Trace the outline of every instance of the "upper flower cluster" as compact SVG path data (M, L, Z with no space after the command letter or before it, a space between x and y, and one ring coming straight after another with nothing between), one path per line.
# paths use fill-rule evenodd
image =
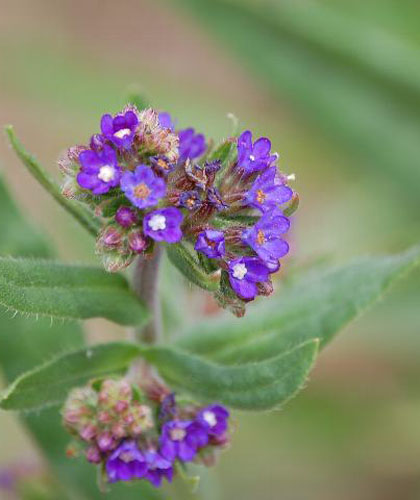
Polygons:
M65 176L63 194L88 203L103 220L103 227L98 236L97 250L103 257L105 267L111 272L125 267L139 254L151 253L156 242L176 243L184 241L195 254L195 260L205 271L220 276L220 290L216 295L223 306L253 300L257 294L268 295L272 290L270 275L280 269L279 259L288 253L288 245L283 237L290 227L289 219L283 213L282 206L296 197L288 183L288 178L279 172L276 165L278 155L271 152L271 141L263 137L253 141L251 131L245 131L237 138L229 138L213 151L207 145L205 137L191 128L177 131L170 114L148 109L140 112L131 104L114 117L106 113L101 120L101 133L93 135L88 146L71 147L59 164Z
M85 456L92 463L102 465L107 482L128 481L139 479L147 479L155 486L159 486L164 478L171 482L174 472L174 466L176 462L184 463L194 461L210 465L214 459L216 450L226 445L228 441L228 423L229 413L226 408L218 404L201 407L192 404L181 406L176 404L174 395L165 391L153 389L150 394L143 393L138 385L132 387L126 379L107 379L102 382L99 389L95 390L93 384L72 390L63 408L63 418L65 426L77 440L86 443Z

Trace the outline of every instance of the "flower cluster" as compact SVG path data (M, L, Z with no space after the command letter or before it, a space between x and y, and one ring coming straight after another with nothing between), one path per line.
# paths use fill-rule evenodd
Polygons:
M69 395L62 412L64 425L77 441L84 443L86 447L84 453L89 462L100 465L108 482L125 481L146 479L158 488L165 477L170 482L176 470L174 464L194 461L210 466L214 461L216 451L228 443L228 423L229 411L219 403L200 408L194 404L178 405L172 393L153 390L147 394L137 385L132 385L125 379L107 379L100 382L100 387L94 382L85 387L73 389Z
M101 133L93 135L88 146L73 146L58 163L64 175L63 195L89 204L103 224L97 240L97 251L102 257L107 270L116 271L129 265L138 254L146 255L153 252L154 245L163 243L172 244L181 243L192 252L197 263L208 273L213 273L220 278L220 290L216 295L223 305L253 300L257 295L269 295L272 290L270 275L280 268L279 259L286 255L289 247L283 237L291 224L284 212L284 204L293 205L297 197L288 184L288 177L280 173L276 165L279 155L271 153L271 140L262 137L254 141L249 130L236 137L229 138L214 150L207 146L206 138L191 128L176 130L170 114L149 109L141 111L130 105L116 116L104 115L101 120Z

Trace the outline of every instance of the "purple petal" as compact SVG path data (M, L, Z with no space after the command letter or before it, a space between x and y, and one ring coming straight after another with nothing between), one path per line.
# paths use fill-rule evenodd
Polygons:
M104 135L109 135L113 133L113 119L111 115L110 114L106 114L102 116L101 121L101 130Z
M256 296L258 291L255 283L245 280L246 279L240 280L236 279L231 276L229 276L230 283L234 291L241 297L245 299L252 299Z
M181 460L186 461L190 461L194 458L196 454L196 450L185 442L186 441L180 441L178 444L178 456Z
M254 143L253 148L253 153L256 158L263 158L267 156L270 151L271 147L271 142L268 138L262 137L261 137Z

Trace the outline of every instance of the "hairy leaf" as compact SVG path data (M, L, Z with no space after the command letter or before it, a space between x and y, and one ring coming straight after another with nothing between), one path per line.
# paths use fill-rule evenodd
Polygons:
M133 359L139 355L139 348L129 343L109 343L85 348L62 355L18 377L9 388L5 391L0 400L0 407L6 410L32 410L60 403L66 396L69 390L80 385L91 379L119 372L126 368Z
M8 125L6 128L10 143L19 158L28 170L33 176L65 210L69 212L89 233L96 237L100 229L100 222L85 206L75 201L65 198L61 193L61 189L40 164L30 153L26 151L24 147L17 137L12 126Z
M223 318L192 327L178 342L178 346L198 354L202 353L210 358L228 363L246 362L270 358L283 350L288 350L308 339L319 338L323 347L342 327L360 314L380 297L388 287L420 262L420 248L416 247L406 252L393 256L359 258L348 264L328 269L324 268L302 275L288 286L284 287L281 293L267 300L250 310L245 320L236 320L232 318Z
M206 273L204 269L200 265L189 245L181 241L180 243L167 245L167 254L169 259L174 266L190 281L201 288L211 291L216 291L219 287L220 277L220 273L216 272L211 274Z
M128 284L123 276L116 274L109 274L99 268L84 266L72 266L44 260L18 259L0 257L0 304L9 309L24 314L46 316L69 319L84 319L98 317L103 317L124 325L137 325L148 319L145 307L130 289Z
M183 352L170 347L158 347L142 348L142 355L159 369L160 374L174 387L187 392L192 395L195 399L207 402L219 401L233 408L245 410L263 410L277 408L293 396L303 385L314 362L317 352L318 340L310 340L269 360L255 363L248 363L235 366L226 366L209 361L194 355Z
M314 361L317 352L318 340L311 340L300 345L269 360L256 363L249 363L236 366L226 366L208 361L195 355L180 351L171 347L152 347L126 343L110 343L86 348L62 355L17 378L5 392L0 400L0 407L7 410L32 410L62 402L71 388L82 384L88 380L120 371L127 367L131 361L140 355L156 366L163 377L173 386L192 395L195 399L203 401L219 401L233 408L248 410L259 410L275 408L282 404L295 394L304 383Z

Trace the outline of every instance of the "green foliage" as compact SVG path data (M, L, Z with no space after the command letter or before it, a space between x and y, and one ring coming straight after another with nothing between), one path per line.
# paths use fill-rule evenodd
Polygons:
M84 319L98 317L103 317L124 325L136 325L141 324L148 319L145 307L131 290L125 278L117 274L108 274L103 269L85 266L73 266L45 260L19 259L0 257L0 304L13 311L34 316L49 316L53 318L76 319Z
M167 245L166 249L168 257L172 264L190 281L201 288L210 291L215 291L219 288L220 276L220 272L215 272L211 274L207 274L200 265L196 257L196 253L189 244L181 241L180 243Z
M31 371L25 373L16 379L12 385L5 391L0 400L0 407L6 410L32 410L60 403L72 388L82 385L88 380L120 372L127 367L132 360L139 355L139 348L133 344L125 343L109 343L85 348L59 356Z
M280 352L289 350L307 340L319 338L322 348L346 324L359 315L382 295L388 287L420 262L420 248L416 247L406 252L393 256L359 258L348 264L328 269L324 268L301 275L297 280L286 286L281 293L250 310L244 321L228 318L223 318L192 327L177 343L178 347L197 354L204 354L211 359L228 363L249 362L272 358Z
M277 408L288 400L301 388L305 381L316 357L318 342L314 340L305 343L266 361L229 366L214 363L194 355L183 352L170 347L160 347L142 348L142 355L151 363L157 366L160 373L171 386L187 392L197 400L206 402L219 401L233 408L245 410L263 410Z
M382 175L388 173L391 181L417 200L420 171L417 166L420 155L420 120L418 110L420 100L419 69L416 50L404 41L360 19L334 13L333 9L316 2L297 2L293 0L278 2L247 0L177 0L180 4L188 6L202 22L235 52L246 68L265 79L270 89L293 104L313 120L315 124L364 160Z
M35 158L30 153L26 151L24 147L17 137L12 126L6 126L6 132L9 138L10 143L17 155L25 166L34 177L59 204L75 218L91 234L96 237L99 231L100 227L99 221L86 207L75 201L70 200L62 196L60 188Z
M255 308L245 321L229 320L214 321L196 328L178 342L178 347L164 346L139 346L132 344L118 343L95 347L64 355L18 378L4 395L1 406L6 409L31 409L61 401L69 389L85 380L125 368L136 356L141 355L157 367L160 373L170 385L190 394L196 399L205 401L218 400L233 408L252 410L276 408L294 395L305 382L314 361L319 341L322 347L335 335L342 326L357 316L380 296L389 286L410 269L420 262L420 248L415 248L397 256L359 259L345 266L309 272L287 287L280 296L281 304L275 299ZM49 387L48 395L44 390L45 385ZM61 381L54 385L56 379Z
M195 399L209 402L217 400L233 408L249 410L271 409L279 406L296 393L305 381L316 355L318 340L304 343L267 361L233 366L220 365L170 347L150 347L127 343L109 343L85 348L62 355L18 377L5 392L0 400L0 407L6 410L33 410L62 402L71 388L82 385L88 380L122 371L137 357L141 355L158 368L161 375L173 386L192 395Z

